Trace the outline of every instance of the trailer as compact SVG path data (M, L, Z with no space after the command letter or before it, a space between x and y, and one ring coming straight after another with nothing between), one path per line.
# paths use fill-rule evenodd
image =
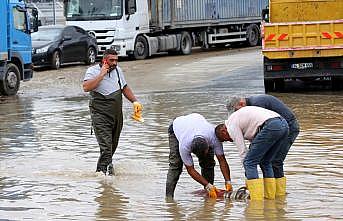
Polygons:
M282 91L285 85L285 81L297 81L310 82L314 80L330 80L333 88L338 89L342 87L343 73L343 0L269 0L269 8L263 12L264 20L262 23L262 51L264 58L264 83L266 92L275 91Z
M27 7L23 0L0 0L0 13L3 17L0 23L0 95L15 95L19 88L21 80L26 81L31 79L33 75L31 57L32 48L30 35L31 31L35 31L38 30L38 25L36 21L38 21L38 14L36 9Z
M64 10L67 24L80 26L95 36L99 47L99 56L101 56L106 49L113 48L118 52L119 56L128 56L138 59L143 59L154 54L162 52L168 52L172 54L190 54L193 46L200 46L204 48L208 48L212 46L222 46L227 44L244 43L250 46L257 46L260 42L260 33L261 15L262 9L266 7L268 2L267 0L138 0L64 0Z

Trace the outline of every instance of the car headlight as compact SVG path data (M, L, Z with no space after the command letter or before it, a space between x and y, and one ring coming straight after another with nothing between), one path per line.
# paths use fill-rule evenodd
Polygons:
M47 46L40 48L36 49L36 53L38 54L39 53L43 53L47 52L50 46L49 44L48 46Z

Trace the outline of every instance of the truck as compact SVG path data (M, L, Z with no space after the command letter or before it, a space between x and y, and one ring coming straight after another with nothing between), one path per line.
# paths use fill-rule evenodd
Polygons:
M281 91L285 90L285 82L292 81L300 81L304 84L311 83L315 81L320 83L325 81L331 83L332 89L340 89L343 85L342 81L343 77L343 0L270 0L268 8L263 10L262 35L262 48L264 72L264 84L266 92Z
M64 11L67 25L73 25L80 26L96 37L99 47L99 51L98 55L101 56L106 49L111 48L115 49L119 56L128 56L137 59L144 59L156 53L167 52L173 54L190 54L193 46L200 46L204 48L208 48L212 46L224 46L227 44L245 43L251 46L255 46L260 44L260 29L262 9L267 6L269 0L64 0Z
M38 14L37 9L27 7L23 0L0 0L0 13L3 17L3 19L0 23L0 95L3 95L7 96L16 94L20 85L20 81L26 81L31 79L33 75L31 56L32 48L30 35L31 31L38 31L38 24L34 21L38 21Z

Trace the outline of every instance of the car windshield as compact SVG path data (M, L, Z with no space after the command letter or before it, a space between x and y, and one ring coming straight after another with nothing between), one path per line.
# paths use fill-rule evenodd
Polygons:
M121 19L123 11L122 6L122 0L66 0L64 6L65 15L67 20L96 20Z
M31 34L31 39L34 41L49 41L56 40L59 36L61 33L62 29L53 28L51 29L41 29L37 32Z

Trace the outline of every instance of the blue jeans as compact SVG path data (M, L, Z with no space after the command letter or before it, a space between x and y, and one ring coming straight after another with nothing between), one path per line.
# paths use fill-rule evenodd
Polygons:
M279 153L274 159L272 163L272 165L274 173L275 178L280 178L284 176L284 171L283 167L285 159L288 153L291 146L294 142L299 133L299 125L296 119L292 120L294 121L288 122L289 128L288 142L280 149Z
M272 162L279 152L281 148L288 142L287 135L288 137L289 128L287 123L285 119L281 117L277 117L266 120L260 131L256 135L252 141L250 145L249 149L243 162L245 173L247 179L255 179L259 178L258 174L257 165L259 164L263 173L263 178L274 178L274 174L272 164Z

